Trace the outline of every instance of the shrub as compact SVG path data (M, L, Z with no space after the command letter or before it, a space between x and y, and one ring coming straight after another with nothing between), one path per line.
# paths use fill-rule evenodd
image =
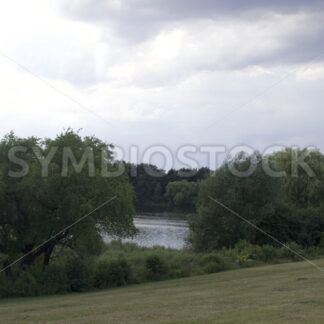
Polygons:
M258 260L260 258L261 250L260 246L251 244L245 240L240 240L234 247L234 252L238 255L238 259L248 261L252 259L254 260Z
M302 249L300 245L299 245L295 242L287 242L285 245L286 247L283 246L280 250L281 253L280 253L282 257L286 258L290 258L293 261L297 261L302 259L296 254L297 253L302 255L303 255ZM289 249L285 248L288 247ZM297 252L295 253L293 252Z
M24 271L19 273L18 277L14 278L9 285L10 290L9 295L22 297L29 296L35 296L39 294L39 290L40 290L36 279L32 273L27 271Z
M205 273L213 273L218 272L224 270L224 268L222 264L215 262L210 262L205 265L204 265L203 269Z
M181 260L174 260L169 262L169 277L172 278L179 278L186 277L190 276L191 267L189 264L187 265L180 261L183 261Z
M204 255L200 258L200 262L199 262L202 267L202 268L205 273L213 273L225 270L231 268L231 266L223 257L216 253L209 253Z
M320 238L319 247L320 251L323 252L324 252L324 233L323 231Z
M304 247L304 252L305 254L303 255L307 255L309 257L315 257L321 255L322 252L323 254L323 252L319 246L310 246L305 248Z
M65 268L62 266L57 265L53 264L46 267L42 273L41 272L39 280L41 284L42 293L45 294L53 294L64 293L69 291L69 285L68 278L65 272Z
M10 293L11 288L10 285L9 281L4 275L0 275L0 298L8 297Z
M66 269L65 269L69 284L70 290L74 292L79 292L84 291L88 289L92 286L93 282L93 275L89 266L80 258L69 259L66 265Z
M151 254L146 258L145 263L147 275L147 279L155 281L165 279L168 277L169 269L164 258L161 256L157 254Z
M130 273L131 273L129 264L124 258L121 258L113 260L107 261L109 260L103 260L99 261L96 267L95 272L95 276L94 283L95 287L100 288L104 288L120 286L125 285L129 282Z
M132 269L131 274L129 279L129 283L133 283L137 284L142 283L147 281L146 270L145 272L145 267L143 264L142 266L138 265L132 265Z
M270 245L266 245L268 244L261 246L261 252L259 257L262 261L266 262L270 262L275 260L279 256L278 249Z
M107 245L106 251L99 257L93 258L89 256L82 258L58 254L54 264L47 266L42 272L39 264L23 272L13 271L11 277L7 278L4 273L0 274L0 297L23 296L33 296L41 294L52 294L73 291L77 292L87 290L93 287L100 288L106 288L120 286L132 283L140 283L152 280L161 280L171 278L177 278L208 273L212 273L230 269L251 266L264 262L271 262L281 259L285 260L290 259L299 260L298 256L285 248L277 248L270 245L257 246L241 240L232 248L225 248L206 254L197 254L190 250L175 250L156 246L152 248L139 247L132 243L122 243L117 240ZM301 253L299 244L289 242L288 247L306 256L317 256L324 252L319 247L307 247ZM96 260L92 266L92 260Z
M209 253L204 255L203 255L200 260L200 264L203 265L207 264L208 263L222 263L222 257L215 253Z
M168 260L169 268L169 274L170 278L176 278L187 277L197 272L196 269L198 265L198 255L195 254L182 251L172 251L169 256ZM204 273L201 270L200 273Z

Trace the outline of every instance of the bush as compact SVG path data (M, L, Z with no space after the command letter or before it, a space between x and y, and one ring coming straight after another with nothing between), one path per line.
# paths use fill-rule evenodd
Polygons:
M191 275L194 271L194 267L197 263L197 258L196 258L192 255L185 254L181 253L177 253L172 260L169 261L169 274L171 278L178 278L187 277Z
M279 253L278 249L270 245L265 245L261 246L261 251L260 256L259 256L262 261L267 262L271 262L275 260L275 259L279 257Z
M247 261L252 259L253 260L257 260L260 258L261 250L260 246L251 244L245 240L241 240L235 245L234 250L239 256L239 259L244 259Z
M309 257L316 257L320 255L322 254L320 253L323 253L322 249L318 246L311 246L304 248L304 255L307 255Z
M299 245L295 242L287 242L285 245L286 247L283 246L280 250L281 254L281 256L285 258L289 258L293 261L297 261L302 259L296 254L297 253L303 255L302 249L300 245ZM288 247L289 249L285 248ZM294 253L295 251L296 253Z
M0 275L0 298L4 298L9 296L11 288L9 282L9 281L4 275Z
M65 269L69 284L69 287L71 291L76 292L81 292L86 290L93 286L93 275L90 268L85 262L85 261L80 258L75 258L69 260L66 265L66 269Z
M56 265L49 265L42 271L38 270L34 267L28 269L24 271L18 272L17 276L13 276L9 278L3 277L0 281L0 297L20 297L35 296L39 295L65 293L70 291L69 286L68 279L66 275L64 267Z
M17 277L10 280L9 279L8 285L10 289L9 296L17 296L21 297L30 296L35 296L39 294L39 290L40 290L36 279L32 273L27 271L24 271L19 273Z
M65 268L62 266L57 265L53 264L46 267L42 273L41 272L39 280L41 284L41 289L43 294L52 294L65 293L69 291L69 283L68 278L65 272Z
M164 258L161 256L157 254L151 254L146 258L145 263L147 275L147 279L155 281L165 279L168 277L169 269Z
M204 255L203 255L200 260L200 264L202 265L206 265L208 263L222 263L222 259L218 254L214 253L209 253Z
M224 268L220 263L214 262L210 262L205 265L204 265L203 269L205 273L212 273L219 272L223 270L224 270Z
M141 265L132 265L132 269L131 274L129 279L129 283L133 284L137 284L142 283L147 281L147 277L144 265L140 266Z
M39 268L40 264L22 272L12 271L12 276L8 278L4 273L0 274L0 297L27 296L33 296L41 294L51 294L62 293L71 291L76 292L84 291L94 288L106 288L120 286L132 283L140 283L149 281L162 280L170 278L179 278L207 273L212 273L230 269L251 266L266 262L270 262L289 259L300 260L298 256L285 248L279 248L269 245L260 246L251 244L245 241L240 241L232 248L225 248L206 254L197 254L190 250L177 250L160 247L147 248L138 246L132 243L122 243L118 240L107 245L106 251L99 257L91 258L68 257L64 254L55 259L56 264L49 265L43 271ZM319 256L322 252L320 247L307 247L301 253L298 244L291 242L286 244L293 250L306 256Z
M104 288L120 286L125 285L129 282L130 273L131 273L129 264L123 257L118 259L114 260L107 261L109 260L103 260L99 261L96 267L95 272L95 276L94 283L95 287L100 288Z
M321 252L324 252L324 231L321 235L319 244L319 248Z
M210 253L203 255L200 259L200 264L202 267L204 272L207 273L213 273L225 270L229 268L231 268L230 267L221 256L216 253Z

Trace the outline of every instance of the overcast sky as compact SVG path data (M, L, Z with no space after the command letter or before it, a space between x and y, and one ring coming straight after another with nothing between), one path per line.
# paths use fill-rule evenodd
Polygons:
M230 147L244 143L260 150L274 144L306 146L314 145L323 150L324 121L324 1L282 1L153 0L95 0L55 1L41 0L21 1L2 1L0 8L0 136L12 130L19 136L54 136L64 128L71 126L76 130L82 128L81 135L93 135L128 150L131 145L139 145L140 154L151 145L162 144L174 150L185 144L208 145L221 144Z

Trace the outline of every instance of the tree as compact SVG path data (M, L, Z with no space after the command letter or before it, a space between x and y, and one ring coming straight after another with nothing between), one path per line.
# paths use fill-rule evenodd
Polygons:
M285 229L287 225L285 220L282 216L286 210L283 201L282 179L270 177L263 171L262 164L262 157L257 153L250 156L244 154L240 154L236 157L228 161L220 168L216 171L214 175L201 182L198 201L197 215L192 215L189 221L190 231L190 240L196 250L211 250L220 248L224 246L229 247L234 245L240 240L244 239L252 243L268 243L268 237L265 236L250 225L228 211L211 199L214 198L230 208L252 223L275 236L280 240L287 241L286 233ZM248 170L251 165L256 169L249 177L240 177L233 174L233 168L241 172Z
M316 150L298 149L287 148L270 156L271 163L277 170L286 172L283 183L287 202L290 211L289 215L291 226L291 231L290 236L298 243L304 246L318 245L324 232L324 156L320 151ZM301 164L304 160L306 165ZM295 163L299 160L301 163Z
M143 164L133 165L128 164L129 177L131 182L134 187L136 194L136 207L137 211L164 211L174 207L172 203L168 202L165 195L168 184L173 182L185 180L188 182L198 182L209 176L210 172L209 168L191 169L187 169L183 168L178 170L171 169L167 172L151 164Z
M270 157L271 162L277 169L286 173L284 185L287 196L287 201L292 204L301 208L312 207L318 207L323 203L324 191L324 156L317 150L298 149L286 148L286 149L276 153ZM304 160L305 165L301 164ZM300 163L296 162L300 159Z
M136 211L151 211L155 209L155 207L162 207L162 210L165 206L164 197L164 191L163 180L165 176L164 170L160 169L155 166L150 164L146 164L142 163L137 165L128 165L129 179L135 190L136 194Z
M54 139L41 140L34 137L20 138L11 133L5 136L0 143L0 198L1 202L0 217L0 253L7 256L4 266L25 254L29 254L21 261L20 266L33 265L36 259L41 258L46 266L49 262L54 248L58 245L68 246L73 249L77 249L81 242L83 251L89 242L102 240L101 232L113 233L122 236L132 235L135 231L133 221L134 209L133 205L134 193L132 187L128 182L127 173L117 177L108 177L103 173L103 167L110 171L115 170L112 161L112 145L108 145L94 137L88 137L82 138L69 128ZM117 197L109 203L74 226L61 231L112 197ZM61 233L53 239L49 239L57 233ZM47 243L32 251L37 247L47 241ZM74 164L72 156L71 152L75 158Z
M198 184L195 182L190 182L186 180L176 181L168 183L165 195L171 207L174 209L185 211L189 211L194 210L197 197L198 193Z

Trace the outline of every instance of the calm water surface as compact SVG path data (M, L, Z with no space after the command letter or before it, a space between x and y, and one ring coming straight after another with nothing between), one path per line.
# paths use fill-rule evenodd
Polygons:
M134 224L138 230L138 234L132 239L126 239L122 241L132 242L136 243L141 246L150 247L157 245L179 249L183 248L185 244L185 240L189 232L188 227L187 221L183 219L173 218L163 215L137 215L134 219Z

